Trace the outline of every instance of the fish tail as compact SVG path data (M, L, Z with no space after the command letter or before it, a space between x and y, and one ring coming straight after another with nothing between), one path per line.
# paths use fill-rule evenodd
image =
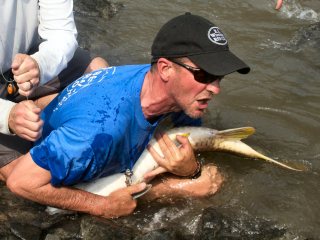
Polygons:
M273 163L280 166L291 170L298 171L304 171L301 169L295 168L288 165L275 160L260 153L254 150L252 150L256 152L256 158L262 159Z
M232 152L233 153L247 157L265 160L267 161L288 169L298 171L303 171L300 169L298 169L285 164L268 157L258 152L246 144L241 141L241 140L246 138L251 135L255 132L255 129L251 127L243 127L241 128L229 129L227 130L219 131L216 135L219 140L217 146L216 144L216 148L222 151Z

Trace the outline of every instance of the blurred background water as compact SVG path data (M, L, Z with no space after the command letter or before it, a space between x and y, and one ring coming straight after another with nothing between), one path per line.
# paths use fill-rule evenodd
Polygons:
M78 17L79 22L86 21L81 31L90 31L90 37L83 43L89 45L91 51L107 59L111 65L143 63L150 61L150 46L157 31L166 21L177 15L189 12L206 17L218 25L227 36L231 50L247 62L253 68L249 75L232 74L226 77L221 83L222 93L214 99L204 120L204 125L217 129L224 129L245 126L254 126L257 132L245 142L269 156L293 165L307 167L307 172L296 172L285 170L268 163L236 157L225 154L208 153L200 155L204 161L216 163L226 178L225 184L217 195L205 200L195 202L191 201L187 207L167 206L154 210L145 211L129 221L143 229L148 230L174 223L188 231L192 232L197 221L197 214L206 207L215 206L228 209L241 214L245 214L274 221L298 232L305 236L316 238L320 235L320 187L320 142L319 138L320 116L320 25L320 0L284 1L283 8L279 11L274 10L275 1L267 0L222 1L186 0L156 1L146 0L124 1L124 9L110 20L101 19L89 29L90 19Z
M92 1L102 12L85 12L76 10L76 19L78 26L80 43L94 54L104 57L112 65L145 63L150 61L150 47L154 37L161 26L171 18L186 12L191 12L207 18L220 27L227 37L231 50L251 66L250 75L231 74L224 79L221 84L222 93L214 98L204 119L204 125L217 129L223 129L247 126L256 127L256 133L245 141L251 146L269 156L293 166L303 166L308 170L304 172L295 172L283 169L269 163L219 153L204 153L199 156L207 163L216 163L226 179L220 192L210 198L201 200L188 200L182 203L177 202L170 205L161 203L140 207L133 216L118 220L147 232L154 229L171 225L193 235L202 210L210 206L224 209L237 216L250 216L276 222L279 226L290 229L294 234L281 239L320 239L320 187L320 142L319 138L320 112L320 0L286 0L280 11L274 10L275 0L245 0L241 1L227 0L220 1L190 0L155 1L149 0L122 0L123 7L111 20L103 10L103 1Z

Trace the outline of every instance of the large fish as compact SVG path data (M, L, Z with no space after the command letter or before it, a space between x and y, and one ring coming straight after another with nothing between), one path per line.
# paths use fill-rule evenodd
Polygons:
M262 159L270 162L290 170L301 171L301 170L294 168L263 155L264 154L259 153L240 140L246 138L254 133L255 129L251 127L246 127L231 129L220 131L214 129L201 127L181 127L179 128L174 128L166 131L171 140L176 141L176 136L179 135L187 136L194 150L198 152L203 151L224 151L251 158ZM78 184L73 187L75 187L98 195L107 196L112 192L118 189L126 187L129 179L131 184L140 183L143 179L144 174L154 169L159 165L157 163L147 149L145 149L140 157L135 164L132 170L130 180L125 173L120 173L105 177L99 179L91 182ZM156 140L153 137L149 143L160 155L162 153ZM59 213L61 210L56 208L48 207L47 210L50 214Z

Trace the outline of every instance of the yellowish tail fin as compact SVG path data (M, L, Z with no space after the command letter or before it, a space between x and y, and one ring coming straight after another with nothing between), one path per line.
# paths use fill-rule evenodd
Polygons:
M268 157L260 153L253 149L249 146L240 140L246 138L251 135L255 132L255 129L251 127L244 127L242 128L230 129L217 132L217 136L220 140L218 146L218 150L230 152L241 155L247 157L266 160L282 167L292 170L299 171L303 171L302 169L298 169L285 164Z
M239 140L244 139L253 134L254 132L255 134L255 129L252 127L240 127L242 128L238 128L223 130L218 132L217 135L217 136L221 136L223 139L227 139L229 138L232 140Z

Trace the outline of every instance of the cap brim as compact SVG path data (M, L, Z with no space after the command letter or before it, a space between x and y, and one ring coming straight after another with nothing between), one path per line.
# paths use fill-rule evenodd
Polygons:
M250 67L241 60L231 52L229 51L222 51L220 52L210 53L194 55L188 56L189 59L200 68L209 73L213 75L220 76L224 76L228 74L232 73L236 71L242 74L246 74L250 72Z

